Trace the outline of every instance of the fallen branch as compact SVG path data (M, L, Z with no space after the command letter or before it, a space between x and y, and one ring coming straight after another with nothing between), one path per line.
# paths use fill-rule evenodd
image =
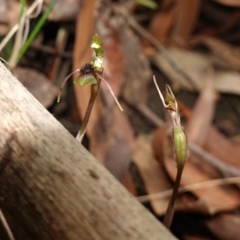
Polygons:
M43 239L66 240L119 240L148 239L155 240L176 239L162 225L159 221L148 212L134 197L130 195L124 187L83 147L63 127L12 75L0 62L0 115L1 121L0 136L0 207L5 215L16 239L33 240Z

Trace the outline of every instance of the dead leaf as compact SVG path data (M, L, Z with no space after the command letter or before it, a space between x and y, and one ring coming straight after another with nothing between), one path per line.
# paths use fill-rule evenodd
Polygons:
M223 176L228 177L235 176L239 176L238 171L239 173L238 169L240 169L240 164L238 160L235 156L240 154L240 151L239 144L235 144L225 137L213 126L211 126L208 132L208 136L203 146L205 150L214 156L215 156L219 159L221 159L224 164L224 168L219 165L218 171L220 171L222 175ZM191 119L191 110L184 105L180 102L179 101L180 110L185 109L182 112L187 119ZM213 165L217 168L218 164ZM229 152L233 153L235 154L229 154Z
M56 98L58 93L58 88L49 81L43 74L31 69L25 68L17 68L15 69L14 70L14 74L22 83L33 95L44 107L48 108L53 102Z
M0 13L0 23L1 21L0 30L0 34L1 36L6 34L8 30L8 24L9 18L8 14L9 16L7 9L8 11L8 4L6 0L0 0L0 6L1 4Z
M133 196L137 196L137 192L136 187L131 174L129 170L128 170L125 175L122 181L123 186L125 186L125 187Z
M216 2L220 3L224 5L235 7L236 7L240 6L240 4L239 0L213 0Z
M211 70L207 75L206 77L206 81L203 88L202 87L201 93L195 104L191 114L191 118L189 120L185 129L189 141L201 146L205 141L208 135L209 130L214 115L215 101L215 92L213 88L214 82L214 74Z
M160 3L163 4L165 3L166 6L161 7L157 13L152 17L149 27L149 31L153 37L154 36L160 43L165 44L168 40L169 35L173 22L175 14L175 0L171 1L167 0L169 1L164 1L164 3ZM146 46L150 45L146 42L144 45ZM163 24L158 24L161 23Z
M125 60L126 64L125 85L123 91L123 96L126 101L134 105L135 104L146 103L148 96L148 85L151 79L151 72L149 63L147 57L143 53L140 43L136 36L130 29L125 26L122 26L122 31L119 32L121 37L126 58Z
M104 72L104 77L108 82L113 90L114 94L118 97L121 93L122 88L123 86L125 69L126 67L125 60L126 56L124 51L123 44L120 38L119 33L107 22L111 22L111 19L106 20L102 18L97 21L96 26L99 35L103 43L104 51L104 60L103 64ZM112 95L111 98L108 98L108 101L112 101L115 105ZM106 86L103 82L102 88L106 89Z
M229 152L234 152L238 153L240 149L238 144L232 143L230 139L226 139L214 126L210 126L208 133L208 136L203 146L204 149L199 148L197 145L193 145L190 141L189 146L190 150L195 153L203 159L205 164L203 165L209 166L205 170L214 169L219 172L221 177L238 177L240 174L239 161L236 159L234 154L229 154ZM190 119L191 115L191 110L178 100L178 102L181 110L184 109L182 112L187 119ZM219 176L219 174L216 175Z
M212 127L209 131L208 137L204 145L204 148L209 152L226 163L230 164L230 166L234 166L240 169L240 162L238 158L236 158L236 156L240 156L240 148L238 144L233 144L220 133L216 128ZM223 173L225 176L229 176L227 169L224 170L226 170L225 174Z
M210 65L210 60L208 59L202 54L195 53L191 51L175 48L169 48L168 50L171 55L181 66L184 71L191 77L194 82L194 84L198 89L199 90L201 88L202 84L202 79L204 79L205 75L206 69L208 69ZM155 53L155 55L151 57L153 61L159 69L161 69L172 82L177 85L187 89L191 90L191 88L189 88L188 83L185 79L172 69L172 67L164 58L164 57L157 53Z
M240 215L238 214L221 214L207 221L206 224L210 230L217 238L217 239L222 240L230 239L233 240L239 240L240 232L240 227L239 229L240 223Z
M155 160L152 155L152 150L149 145L149 141L148 141L141 136L137 141L135 149L135 153L133 159L139 170L144 182L148 194L160 193L166 191L164 190L172 189L173 185L173 181L169 181L169 176L167 175L163 164L164 164L163 157L164 145L163 145L166 140L167 132L163 129L158 129L154 132L153 139L153 143L154 153L157 158L159 164L156 164ZM175 207L175 211L182 212L193 212L208 213L208 207L205 202L197 198L190 194L179 194ZM165 213L170 197L165 198L149 198L152 206L156 214L161 215Z
M164 191L172 188L172 184L168 179L168 177L165 172L162 165L157 162L154 156L154 153L152 149L150 140L147 140L145 136L140 135L136 140L134 148L133 157L133 161L137 166L143 180L146 189L148 194L152 194ZM169 200L169 198L160 199L152 200L151 204L154 210L157 215L163 215L166 211Z
M196 23L197 22L200 9L200 5L201 1L199 0L190 1L188 0L183 0L181 1L177 1L176 8L175 24L174 25L171 36L171 42L178 45L179 46L186 46L186 45L191 34L195 27Z
M214 61L206 55L187 50L179 49L175 48L171 48L167 50L177 62L179 62L183 70L190 76L194 83L195 88L199 91L202 87L203 81L206 77L206 70L210 68L214 65ZM225 72L219 70L215 70L215 77L216 79L214 83L214 87L216 91L227 93L240 94L240 86L239 82L240 74L236 72L232 71ZM192 89L183 77L174 71L172 67L160 54L156 53L152 59L158 68L159 67L174 84L187 89L192 91Z
M80 6L82 1L76 0L58 0L49 16L48 17L49 20L54 21L71 21L75 20L80 10ZM51 1L49 0L44 0L44 2L48 5L49 5ZM87 3L82 3L85 4Z
M154 131L153 135L152 146L154 153L156 157L156 160L159 161L160 164L163 164L164 152L163 146L164 146L165 139L166 139L168 135L166 129L162 128L158 128Z
M116 107L118 106L114 106L109 109L107 107L104 111L102 108L102 113L99 117L98 121L95 126L93 133L91 137L90 148L91 153L118 179L122 181L126 173L130 163L132 154L133 140L133 131L130 124L128 119L123 112L122 112Z
M199 212L212 215L218 212L231 210L237 208L239 205L239 197L233 197L226 191L222 187L215 187L192 191L193 194L198 198L201 203L200 207L195 209L196 212ZM181 181L181 185L187 185L200 182L207 181L213 179L204 172L200 169L200 164L197 166L192 164L191 159L191 155L188 162L185 165ZM176 174L176 164L172 157L164 157L164 162L167 172L174 181Z
M68 30L64 28L60 28L58 31L55 44L54 49L56 52L60 52L64 51L64 50L66 46L69 34L69 32ZM54 56L53 60L52 61L52 65L50 68L49 73L49 77L50 81L54 83L55 82L60 71L60 68L62 60L60 56Z
M11 0L5 1L7 0L0 0L0 7L1 5L0 12L0 34L1 36L6 35L10 28L11 29L18 21L20 12L21 4L19 1Z
M219 39L213 37L207 36L198 36L200 37L196 37L191 40L191 45L194 46L204 45L205 46L212 52L212 54L222 61L222 63L218 63L225 66L225 68L227 67L231 70L240 70L240 58L238 57L240 54L240 49L236 47L233 47Z

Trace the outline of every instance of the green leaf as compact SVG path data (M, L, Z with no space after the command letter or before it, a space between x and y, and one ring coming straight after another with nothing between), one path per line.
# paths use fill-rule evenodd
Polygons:
M86 74L88 75L84 75L77 78L72 82L77 85L83 87L81 86L86 86L94 84L97 84L97 81L95 77L91 74Z
M157 3L152 0L136 0L136 2L140 5L147 7L151 9L156 9L158 7Z
M53 9L55 5L57 2L57 0L52 0L46 10L37 23L27 40L24 44L19 53L18 60L19 62L33 41L36 37L37 35L40 31L45 23L47 19L47 18Z

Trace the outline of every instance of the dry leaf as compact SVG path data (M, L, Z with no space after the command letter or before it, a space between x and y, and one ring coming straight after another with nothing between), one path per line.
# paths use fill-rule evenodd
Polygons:
M206 81L203 88L202 87L201 93L192 111L191 117L189 120L185 129L189 141L199 145L202 145L205 141L208 136L209 129L214 115L215 101L215 92L213 88L214 80L214 76L212 71L211 71L207 74L206 79Z
M117 97L120 95L122 88L125 70L125 60L126 56L123 48L123 44L120 38L119 33L107 22L111 22L111 19L105 20L102 18L97 21L96 26L99 36L103 43L104 51L104 60L103 65L104 73L104 77L108 82L113 90L113 91ZM114 102L113 97L112 97L107 100ZM106 89L106 86L103 82L102 88Z
M133 196L137 196L137 192L134 181L133 180L132 176L129 170L128 170L125 175L122 181L123 186L125 186L125 187Z
M0 0L0 35L2 36L6 34L18 21L20 12L21 4L19 1L11 0L5 1L7 0Z
M240 162L238 158L236 158L236 156L240 156L240 149L239 144L233 144L220 133L216 128L212 127L209 131L208 137L204 145L204 148L212 154L226 163L230 164L230 166L234 166L240 169ZM226 171L225 176L229 176L227 169L225 169Z
M96 124L92 135L91 136L90 150L93 155L118 179L122 181L126 173L130 163L132 154L133 140L133 131L130 124L128 119L123 112L121 112L116 106L111 107L113 108L102 110L101 116Z
M182 68L191 78L196 89L198 90L202 89L203 81L206 77L206 70L212 67L214 63L212 59L205 55L191 51L180 49L174 48L170 48L169 52L176 61L180 64ZM215 75L216 80L214 83L214 87L216 91L227 93L240 94L240 86L239 82L240 74L236 72L232 71L227 72L216 70ZM179 86L187 89L192 90L184 78L176 72L173 69L165 59L160 54L156 53L152 59L158 68L161 69L171 81Z
M152 146L154 153L156 157L156 160L159 161L160 164L163 164L164 152L163 146L164 146L165 139L166 139L168 135L166 129L163 128L159 128L155 130L153 134Z
M217 61L218 59L220 64L224 65L222 66L231 70L240 70L240 59L239 57L240 53L240 49L236 47L233 47L219 39L213 37L207 36L199 36L191 40L191 45L194 46L203 45L207 47L213 54L213 55L217 57Z
M169 48L168 50L171 55L180 65L185 72L191 77L194 82L194 84L197 88L198 90L201 88L202 84L202 79L205 79L205 75L206 69L208 69L210 65L211 61L202 54L199 54L191 51L175 48ZM153 61L159 69L161 69L172 82L180 86L188 89L190 90L192 89L188 86L188 82L180 75L176 72L174 70L170 64L166 61L164 57L157 53L152 57Z
M166 6L162 8L152 17L149 27L149 31L153 37L154 36L160 43L166 43L168 40L170 30L172 26L175 14L175 4L171 1L168 0L164 2L170 4L165 4ZM149 45L149 43L145 43L144 45ZM161 23L163 24L158 24Z
M167 175L165 170L161 159L163 156L163 141L166 140L166 131L163 129L157 129L154 134L153 139L153 143L154 153L158 161L158 165L155 158L154 160L153 155L153 150L150 146L150 141L143 137L144 136L139 136L136 143L134 155L133 160L137 166L143 179L144 183L146 189L148 194L160 193L173 188L173 181L169 181L169 177ZM181 194L178 198L175 207L175 211L202 212L206 213L206 207L203 201L197 199L193 196L189 194ZM167 206L170 199L170 194L168 197L160 198L150 198L150 201L155 213L158 215L163 215L166 211Z
M54 21L71 21L75 20L80 10L81 0L58 0L53 9L48 17L49 20ZM44 2L48 5L49 5L51 1L49 0L44 0Z
M240 234L240 227L239 229L240 223L240 215L238 214L221 214L207 221L206 224L212 233L220 240L239 240Z
M224 5L235 7L239 7L240 5L240 1L238 0L213 0L216 2L220 3Z
M151 80L151 72L149 63L146 57L143 53L141 48L140 43L135 34L128 28L125 25L120 32L121 37L126 58L126 65L125 84L123 92L123 96L126 101L134 105L135 104L146 103L148 96L148 84Z
M191 191L198 198L201 203L197 208L192 210L206 214L212 215L218 212L222 211L226 211L234 209L238 207L240 198L231 196L230 192L225 191L220 187L214 187L198 190ZM182 177L181 181L181 185L187 185L211 180L212 178L208 176L205 172L201 171L200 166L196 166L191 163L191 157L190 157L184 168ZM173 159L166 156L164 159L165 166L168 173L174 181L176 174L176 164Z
M208 133L208 136L203 146L211 155L217 157L214 161L210 161L212 166L220 173L221 173L221 176L228 177L240 176L239 175L240 170L240 165L238 160L236 159L235 155L236 154L240 154L240 149L238 144L234 144L223 136L214 126L210 126ZM182 112L189 120L191 116L191 111L185 105L184 107L182 103L178 105L180 106L180 110L183 106L185 110L185 111ZM229 152L234 152L235 154L229 154ZM204 162L210 162L208 161L204 159Z
M190 1L188 0L180 0L182 1L177 1L176 8L176 12L175 23L172 32L171 37L171 41L176 44L180 46L185 46L191 34L195 27L198 17L200 9L200 5L201 1L199 0Z
M157 162L154 156L150 141L146 139L146 137L140 135L136 140L133 155L133 161L137 166L143 180L146 189L148 194L152 194L164 191L172 188L172 185L167 176L164 170L162 165ZM165 213L169 200L169 198L160 199L152 200L151 204L156 214L161 215Z
M56 98L58 93L58 88L49 81L43 74L31 69L25 68L17 68L15 69L14 70L14 74L22 83L33 95L45 108L49 107L53 102Z

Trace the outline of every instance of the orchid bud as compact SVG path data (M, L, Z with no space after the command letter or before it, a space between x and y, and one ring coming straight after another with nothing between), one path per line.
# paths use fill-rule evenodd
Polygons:
M183 168L186 161L187 161L188 155L187 138L185 133L181 126L178 126L173 128L173 138L172 136L174 149L176 163L178 168Z

